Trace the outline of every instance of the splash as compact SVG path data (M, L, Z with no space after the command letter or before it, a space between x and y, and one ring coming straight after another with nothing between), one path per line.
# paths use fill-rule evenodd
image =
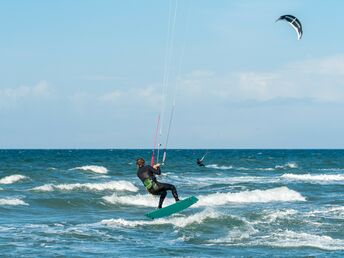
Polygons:
M24 179L27 179L28 177L22 175L16 174L14 175L7 176L1 179L0 180L0 184L10 184L20 181Z
M76 167L69 170L77 170L90 171L96 173L102 174L106 174L108 173L108 169L106 167L93 165L85 165L87 166Z
M163 218L149 221L150 220L128 220L120 218L116 219L102 220L100 223L103 225L115 227L126 227L131 228L140 226L153 225L171 225L178 228L183 228L192 224L202 224L205 220L210 219L215 219L221 217L222 215L210 209L207 209L203 211L189 216Z
M51 184L47 184L33 188L30 190L36 191L49 192L57 190L64 191L82 190L87 191L98 191L111 190L124 191L137 192L138 188L130 182L121 180L122 181L113 181L102 183L89 183L61 184L57 185Z

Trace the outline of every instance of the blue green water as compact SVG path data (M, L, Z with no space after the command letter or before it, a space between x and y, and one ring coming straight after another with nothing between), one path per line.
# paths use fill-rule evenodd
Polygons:
M199 198L199 202L184 212L168 218L149 220L143 215L157 207L158 199L147 193L136 176L135 158L140 157L150 160L150 150L0 150L0 255L7 257L52 257L57 256L80 257L164 257L172 256L203 257L311 256L336 257L344 256L344 150L211 150L205 159L206 167L198 167L194 161L204 154L205 150L172 150L168 152L167 163L162 168L163 174L158 180L175 184L182 199L193 194ZM173 203L170 192L165 204Z

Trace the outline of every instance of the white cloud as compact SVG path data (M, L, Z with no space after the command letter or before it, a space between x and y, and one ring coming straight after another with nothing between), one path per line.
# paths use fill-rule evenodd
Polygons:
M102 95L98 98L99 101L104 102L114 102L118 100L122 95L122 92L118 90L114 90L114 91L109 92Z
M225 75L218 75L208 72L190 74L183 79L181 89L182 95L202 97L210 100L217 99L244 101L252 100L257 101L267 101L277 99L305 99L320 102L344 102L344 56L336 56L319 59L309 60L290 64L276 71L260 72L247 72L233 73Z
M0 108L7 108L15 106L22 102L22 101L27 100L42 98L47 98L51 96L53 91L52 89L46 81L41 81L36 84L37 85L29 86L22 86L15 88L8 88L0 89Z

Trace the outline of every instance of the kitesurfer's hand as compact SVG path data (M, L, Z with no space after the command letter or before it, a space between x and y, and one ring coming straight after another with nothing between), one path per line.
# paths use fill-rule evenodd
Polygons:
M160 164L158 163L154 165L153 168L156 169L160 167Z

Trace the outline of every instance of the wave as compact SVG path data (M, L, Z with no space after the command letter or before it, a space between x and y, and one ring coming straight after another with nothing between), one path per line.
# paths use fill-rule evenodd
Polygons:
M287 231L275 233L270 236L265 238L260 244L265 245L276 247L292 248L303 247L309 247L327 250L344 250L344 240L340 239L334 239L329 236L313 235L314 234L303 233L286 230Z
M279 179L274 177L268 177L248 176L240 176L238 177L207 177L191 178L187 178L190 183L199 186L207 186L215 184L236 184L253 182L254 183L273 183L279 181Z
M278 202L303 201L307 199L297 192L286 187L279 187L275 188L266 190L260 190L244 191L236 193L218 193L198 196L199 201L191 207L196 207L203 206L210 207L224 205L231 203L255 203ZM146 195L119 196L115 193L109 196L104 196L103 199L107 202L112 204L116 204L133 206L137 206L156 207L158 203L158 197L147 194ZM164 204L166 206L174 203L174 200L171 198L166 198Z
M8 205L12 206L23 205L30 205L28 204L22 200L17 198L11 198L13 199L8 198L6 199L0 199L0 205Z
M133 192L137 192L138 188L130 182L122 180L120 181L113 181L102 183L87 183L61 184L57 185L51 184L47 184L33 188L30 190L36 191L49 192L57 190L65 191L80 190L102 191L107 190L128 191Z
M105 201L111 204L117 204L133 206L135 206L156 207L158 203L158 197L150 194L143 195L139 194L138 195L122 196L118 196L115 192L113 195L107 196L102 197ZM166 198L164 202L164 206L169 205L174 203L174 201L170 198Z
M220 166L216 164L209 164L211 165L207 165L204 167L215 169L224 170L228 170L233 168L233 166L226 166L222 165Z
M249 241L245 243L238 243L237 238L233 238L231 232L227 237L213 240L210 240L209 243L214 244L227 244L233 246L266 246L278 248L300 248L305 247L316 248L326 250L344 250L344 240L340 239L334 239L329 236L314 235L312 234L300 232L296 232L289 230L282 231L265 236L261 236L254 238L253 237L251 241L249 237L252 233L258 232L249 228L248 229L248 235L246 238L244 233L240 240L243 238L249 239Z
M25 179L29 178L27 177L22 175L16 174L14 175L7 176L1 179L0 180L0 184L11 184L19 181Z
M227 236L220 238L212 240L207 241L208 243L213 244L233 243L247 239L250 239L250 237L258 232L250 223L245 220L241 220L245 223L244 224L240 226L236 226L230 230L229 234Z
M179 228L183 228L189 225L194 224L201 224L207 219L213 219L218 218L222 215L210 209L207 209L203 211L189 216L187 216L162 218L149 221L145 220L128 220L120 218L118 219L114 219L102 220L100 223L103 225L115 227L126 227L131 228L139 226L154 225L167 225L169 224Z
M303 201L306 201L306 198L299 193L286 187L280 187L271 189L263 190L258 190L246 191L235 193L217 193L203 196L199 196L199 202L195 205L202 206L211 206L224 205L230 203L255 203L278 202Z
M103 174L107 174L108 173L108 169L106 167L93 165L85 165L87 166L76 167L69 170L76 170L91 171L95 173Z
M276 164L275 169L286 169L290 168L293 169L298 168L298 167L297 163L293 162L289 162L283 165L277 165Z
M344 181L344 175L338 174L322 174L318 175L304 174L292 174L286 173L288 174L284 174L280 177L282 178L290 180L303 181L320 182L329 182Z
M284 209L282 210L278 210L270 212L271 211L265 212L265 213L262 218L262 220L264 223L268 223L268 224L280 219L289 218L294 215L298 213L296 210L292 209ZM257 224L256 222L255 224Z
M318 210L314 210L307 213L306 212L306 216L319 218L320 217L324 217L338 219L343 219L344 215L344 206L333 206L325 208Z
M251 170L268 171L273 171L277 169L286 169L290 168L293 169L298 168L298 165L296 163L292 162L289 162L283 165L276 165L275 167L261 168L255 168L237 167L229 166L214 164L206 165L205 167L214 169L225 170L231 170L229 169L245 171Z

